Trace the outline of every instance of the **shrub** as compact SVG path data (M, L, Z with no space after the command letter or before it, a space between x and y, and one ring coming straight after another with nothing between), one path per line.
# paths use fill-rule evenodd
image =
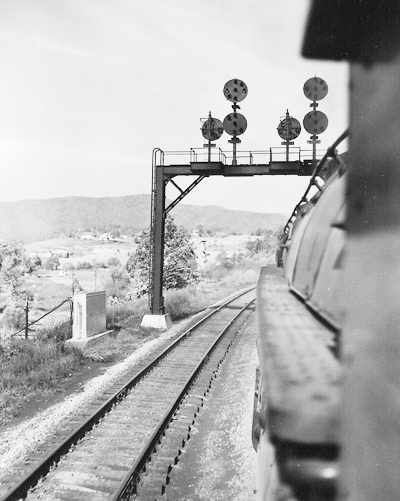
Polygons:
M114 304L108 303L106 312L107 324L107 329L111 329L121 325L121 323L128 319L134 317L140 321L144 314L148 312L148 303L146 297L142 297L133 301L127 301Z
M27 273L32 273L38 269L42 266L42 261L39 255L35 255L30 257L25 257L25 265Z
M96 268L107 268L108 266L105 262L100 260L97 260L95 261L93 266Z
M116 297L120 298L124 297L127 292L130 282L130 278L127 272L124 268L120 267L119 268L115 268L111 271L108 279L106 283L106 289L107 295Z
M11 331L15 331L20 329L24 327L25 323L25 313L24 308L22 305L15 303L10 303L5 309L2 318L2 323L5 327ZM12 334L12 332L9 333Z
M51 328L41 329L38 337L41 341L52 340L58 343L62 343L71 338L72 336L72 326L69 320L61 323L57 324Z
M194 289L188 288L184 289L170 290L166 293L165 304L166 312L170 314L172 320L178 320L196 313L201 310L202 306Z
M64 378L72 373L76 367L80 366L84 360L82 355L76 350L65 351L63 345L55 339L30 339L26 340L14 338L4 345L0 351L0 364L1 368L0 377L1 398L0 403L0 422L5 422L13 416L18 415L19 411L24 408L27 402L49 390L55 389Z
M246 244L246 247L250 254L251 255L262 253L267 253L271 251L273 247L274 235L273 230L257 230L256 234L258 238L249 240Z
M58 270L60 266L60 261L57 255L52 254L45 262L45 268L48 270Z
M87 261L81 261L76 264L76 269L78 270L91 269L93 268L93 264L91 262Z
M113 256L108 259L107 264L110 267L117 267L121 266L121 262L119 258L115 256Z
M63 269L67 271L72 271L76 269L76 268L74 263L69 261L70 262L65 262L63 265Z
M6 292L14 297L18 297L23 292L22 289L24 285L24 275L29 271L27 266L25 253L23 248L19 244L0 243L0 288L2 292Z

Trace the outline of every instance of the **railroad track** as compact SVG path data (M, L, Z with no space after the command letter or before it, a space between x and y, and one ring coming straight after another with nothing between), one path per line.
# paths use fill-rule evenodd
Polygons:
M31 499L72 500L89 499L93 500L142 498L153 499L164 492L169 481L169 474L174 465L178 463L185 445L190 436L198 415L221 365L237 333L239 323L254 300L254 287L229 299L210 312L178 337L116 392L69 435L55 446L53 450L0 500L11 501L23 498Z

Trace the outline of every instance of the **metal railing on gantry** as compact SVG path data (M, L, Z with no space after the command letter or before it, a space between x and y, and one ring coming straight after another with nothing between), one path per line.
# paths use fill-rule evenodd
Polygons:
M293 147L289 148L288 155L285 147L271 147L263 150L238 150L236 156L238 165L268 165L275 162L296 161L312 160L312 149L306 149L298 147ZM191 148L188 150L166 150L168 151L159 150L155 160L155 165L183 165L201 162L208 162L209 158L209 153L207 148ZM227 166L232 164L232 151L216 148L211 151L210 162L217 162ZM325 150L317 150L317 159L323 156Z

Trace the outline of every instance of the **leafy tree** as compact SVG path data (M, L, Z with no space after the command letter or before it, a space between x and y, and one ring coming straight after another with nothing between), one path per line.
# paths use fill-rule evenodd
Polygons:
M196 230L197 232L199 237L203 237L207 236L207 231L204 226L203 224L199 224L196 226Z
M38 255L28 256L24 255L24 260L26 271L27 273L31 274L42 266L42 262L40 256Z
M121 266L121 263L118 257L114 256L112 256L108 259L107 264L110 267L116 267Z
M1 324L11 329L20 327L23 316L23 307L26 297L33 298L27 289L25 281L25 274L29 272L29 268L27 265L27 259L23 247L17 244L0 243L0 288L2 303L0 306L1 318Z
M109 296L121 298L127 291L130 282L130 278L127 272L128 271L121 266L119 267L115 267L111 272L108 280L106 284L106 289Z
M121 231L120 227L116 226L115 226L111 228L110 233L113 238L120 238L121 236Z
M264 230L260 235L258 229L257 231L258 235L256 239L251 239L246 243L246 247L250 254L251 255L269 252L272 248L273 245L272 242L274 234L272 230Z
M48 270L55 270L59 269L60 265L60 261L57 255L53 254L51 254L51 256L46 260L45 264L45 268Z
M10 294L14 297L20 296L24 283L24 276L28 269L26 263L26 257L23 249L20 245L4 243L0 243L0 284L2 290Z
M87 261L80 261L76 264L75 269L80 270L86 270L91 269L93 268L93 264L91 262ZM58 269L59 264L58 263L57 267L51 268L48 269ZM57 264L52 262L53 266Z
M164 271L163 284L167 289L174 288L182 288L197 280L197 264L194 250L190 235L182 226L177 226L171 216L168 216L165 223L165 241L164 264ZM134 288L137 295L144 295L148 290L148 286L150 266L150 235L148 230L144 230L135 240L137 247L134 253L130 255L126 265L126 268L134 283Z

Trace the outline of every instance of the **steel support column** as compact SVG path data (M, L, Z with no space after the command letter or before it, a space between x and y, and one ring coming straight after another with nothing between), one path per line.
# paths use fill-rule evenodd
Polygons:
M151 231L151 265L150 304L151 314L165 314L162 290L163 284L164 241L165 203L165 185L164 170L163 166L155 166L153 172L152 208Z

